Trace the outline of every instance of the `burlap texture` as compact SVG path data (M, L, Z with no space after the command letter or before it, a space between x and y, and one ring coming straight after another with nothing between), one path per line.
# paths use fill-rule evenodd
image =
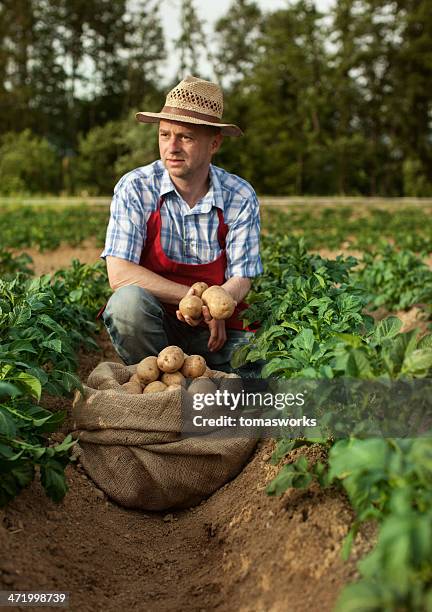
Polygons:
M127 366L117 363L103 362L96 367L90 375L83 394L77 393L72 409L73 435L79 439L79 453L81 462L89 475L106 494L123 506L148 510L158 510L187 507L197 504L239 473L255 446L257 440L242 438L222 438L210 435L181 439L182 403L192 400L184 389L158 394L127 394L121 386L136 371L136 366ZM212 378L229 377L234 375L213 371Z

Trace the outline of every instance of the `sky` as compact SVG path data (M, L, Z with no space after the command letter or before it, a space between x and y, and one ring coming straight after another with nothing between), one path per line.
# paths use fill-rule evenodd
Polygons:
M181 0L161 0L160 5L160 12L164 29L169 58L166 64L166 69L167 79L170 80L177 74L178 66L178 57L172 42L179 36L180 32L179 19ZM206 22L207 26L207 31L218 18L226 14L233 0L195 0L195 5L200 18ZM271 11L288 6L293 3L289 0L255 0L263 12L267 11ZM317 8L324 13L328 12L331 6L334 4L334 0L315 0ZM209 73L209 67L204 63L203 71Z

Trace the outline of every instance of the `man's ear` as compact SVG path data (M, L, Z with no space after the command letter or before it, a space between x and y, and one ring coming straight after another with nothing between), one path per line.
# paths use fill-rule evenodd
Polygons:
M212 140L211 145L211 153L214 154L218 151L222 143L224 138L222 134L216 134Z

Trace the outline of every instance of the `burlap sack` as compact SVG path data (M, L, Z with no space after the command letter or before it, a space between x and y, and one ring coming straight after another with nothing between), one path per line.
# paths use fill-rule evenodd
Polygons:
M79 453L81 462L89 475L106 494L123 506L151 510L188 507L197 504L239 473L255 446L257 440L245 438L222 438L211 434L181 439L181 407L187 393L184 389L158 394L128 395L121 386L136 371L136 366L127 366L117 363L104 362L98 365L89 376L88 384L84 386L84 395L77 393L72 409L73 435L79 439ZM213 378L234 376L214 371Z

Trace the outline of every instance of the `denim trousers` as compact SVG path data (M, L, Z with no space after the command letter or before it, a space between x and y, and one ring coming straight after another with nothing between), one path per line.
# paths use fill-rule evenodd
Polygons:
M178 320L175 316L165 311L158 299L145 289L134 285L130 285L117 289L109 300L102 316L109 335L116 351L125 364L130 365L138 362L147 356L156 355L168 345L176 345L182 348L185 353L202 355L211 369L237 373L246 377L258 375L259 370L253 364L237 369L231 367L230 362L233 352L250 340L254 333L241 330L227 329L227 340L222 348L216 352L210 352L207 345L210 333L207 326L192 327Z

